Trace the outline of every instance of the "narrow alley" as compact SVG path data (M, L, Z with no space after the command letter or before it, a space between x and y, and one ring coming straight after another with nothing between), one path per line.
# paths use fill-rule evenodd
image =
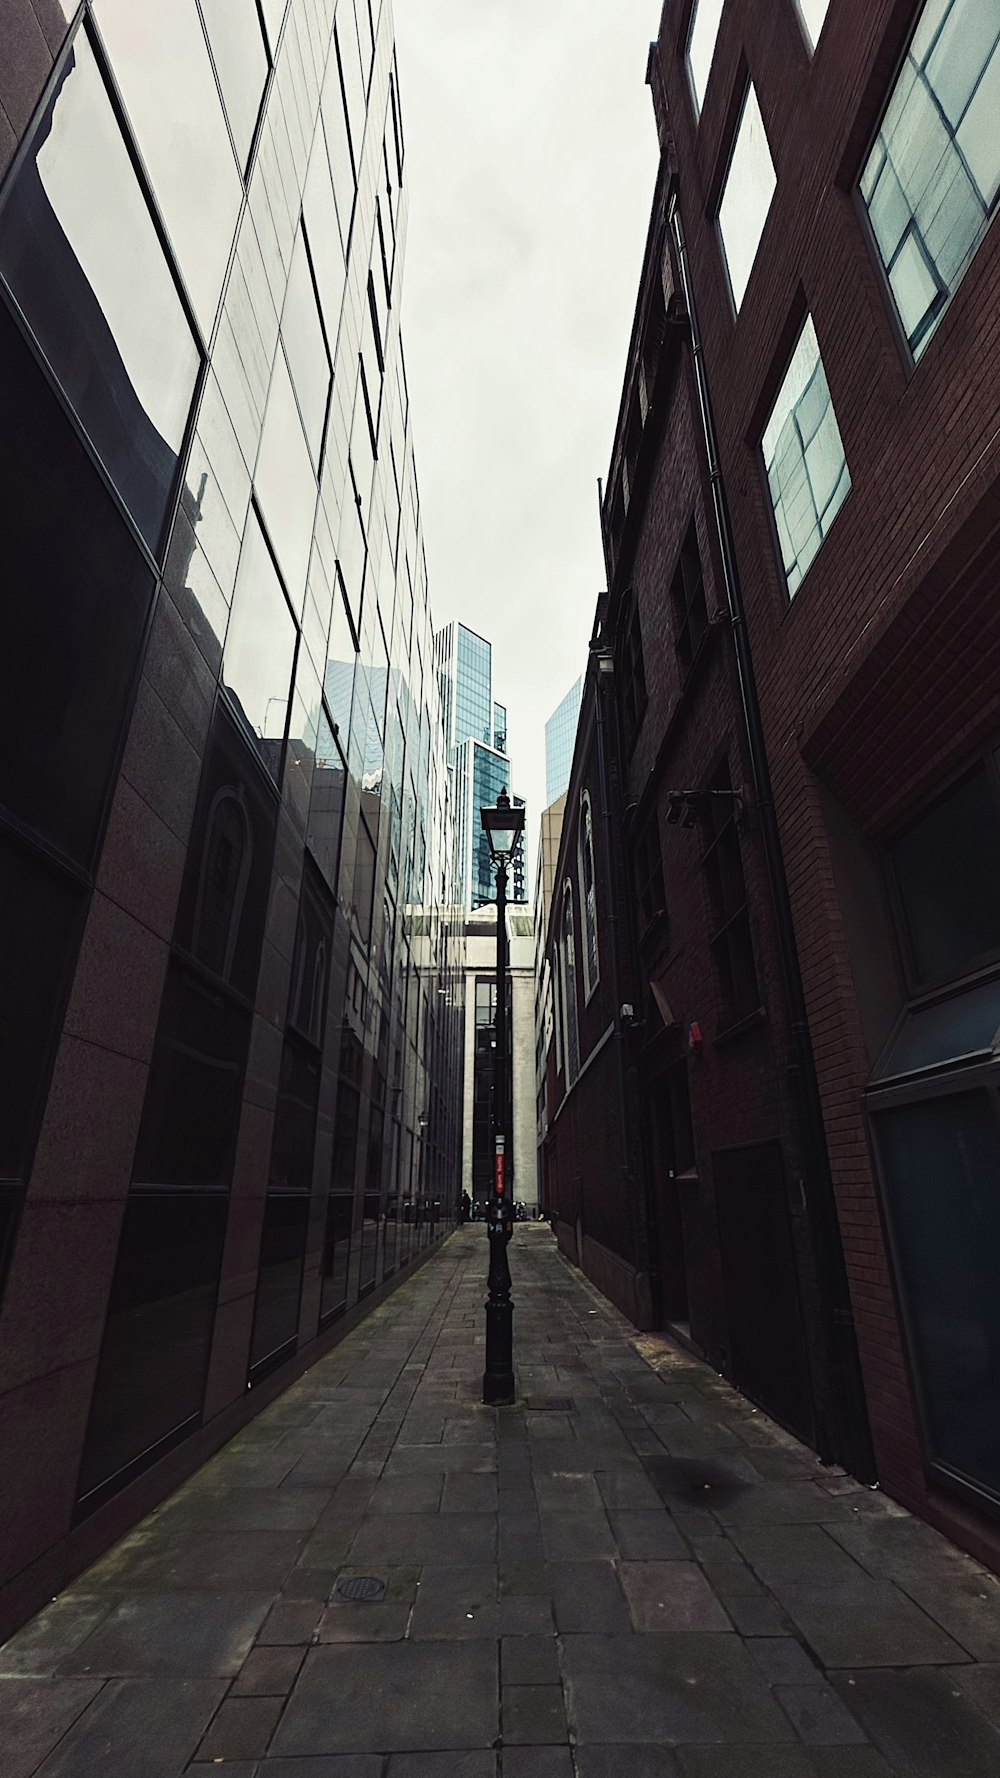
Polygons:
M481 1227L466 1228L145 1521L0 1650L0 1773L6 1778L165 1778L222 1770L232 1778L730 1778L990 1778L1000 1771L1000 1583L884 1496L830 1471L700 1363L659 1337L643 1338L563 1260L544 1225L518 1228L511 1252L520 1397L512 1410L479 1406L486 1241Z

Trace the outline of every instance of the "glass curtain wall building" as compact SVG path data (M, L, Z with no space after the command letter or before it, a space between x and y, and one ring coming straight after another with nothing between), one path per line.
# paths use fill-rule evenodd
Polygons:
M571 688L545 724L546 798L546 808L550 806L568 790L582 697L583 681L581 677Z
M3 1466L0 1626L29 1610L253 1411L255 1390L425 1250L453 1219L461 1159L462 935L450 797L399 316L408 181L389 0L262 0L236 8L216 0L90 0L49 43L51 72L24 100L24 134L0 184L0 327L8 739L0 766L0 935L5 1012L0 1028L0 1423L17 1428L18 1462Z
M507 749L507 708L492 699L492 644L458 622L436 633L434 645L456 820L456 847L459 894L466 911L496 900L495 880L487 839L481 828L480 809L496 802L500 790L507 789L515 805L524 807L523 799L510 792L510 762ZM526 900L523 842L511 867L508 895L514 901Z

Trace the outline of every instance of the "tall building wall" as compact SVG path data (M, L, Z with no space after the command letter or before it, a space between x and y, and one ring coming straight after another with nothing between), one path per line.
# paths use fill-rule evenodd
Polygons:
M456 844L461 898L468 912L495 900L495 884L488 843L480 822L480 808L495 803L501 790L509 791L513 804L523 807L523 800L510 792L510 762L507 751L507 709L492 699L492 644L460 623L451 623L435 635L434 656L448 745L448 757L456 816ZM523 842L513 860L508 894L513 901L525 901L525 860Z
M550 806L565 794L569 783L583 690L582 676L574 684L545 724L546 806Z
M407 201L405 147L389 0L266 0L235 24L222 5L93 0L68 38L59 6L0 0L0 38L21 47L4 71L0 201L0 328L8 741L0 768L0 940L6 1011L0 1036L0 1443L18 1457L0 1468L0 1625L25 1615L231 1432L441 1233L453 1216L461 1153L462 965L451 809L399 315Z

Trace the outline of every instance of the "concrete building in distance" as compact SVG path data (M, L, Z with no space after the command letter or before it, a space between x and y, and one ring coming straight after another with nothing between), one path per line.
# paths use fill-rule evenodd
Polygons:
M465 1050L462 1182L473 1201L486 1202L492 1188L494 1164L493 1088L496 1050L496 905L492 902L472 913L465 922ZM530 912L524 906L508 905L506 917L509 949L507 1034L513 1151L513 1197L534 1215L538 1203L535 1131L534 1030L534 923Z
M568 786L583 688L582 676L574 684L545 724L546 803L547 809L564 795Z
M460 897L467 912L482 906L495 898L494 877L488 843L480 821L480 808L495 804L500 791L506 788L513 804L523 807L523 799L511 791L506 708L492 699L492 644L460 623L451 623L434 637L434 652L453 788ZM512 901L526 901L524 843L512 859L508 894Z
M76 10L4 0L4 42L23 46L5 65L0 160L0 360L7 740L0 765L0 978L0 1445L18 1458L0 1466L0 1634L54 1593L332 1341L450 1226L460 1183L463 972L445 736L436 677L399 312L408 187L390 5L328 0L266 0L231 19L224 5L108 0Z

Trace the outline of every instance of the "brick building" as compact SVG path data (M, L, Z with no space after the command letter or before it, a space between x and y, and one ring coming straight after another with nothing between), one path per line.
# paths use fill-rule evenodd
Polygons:
M995 1565L1000 1561L1000 1219L996 1036L1000 1021L1000 819L996 746L1000 720L1000 430L995 393L1000 369L1000 233L990 226L999 187L1000 8L991 0L667 0L649 71L670 187L672 250L680 250L718 452L722 533L749 637L879 1476L889 1491Z

